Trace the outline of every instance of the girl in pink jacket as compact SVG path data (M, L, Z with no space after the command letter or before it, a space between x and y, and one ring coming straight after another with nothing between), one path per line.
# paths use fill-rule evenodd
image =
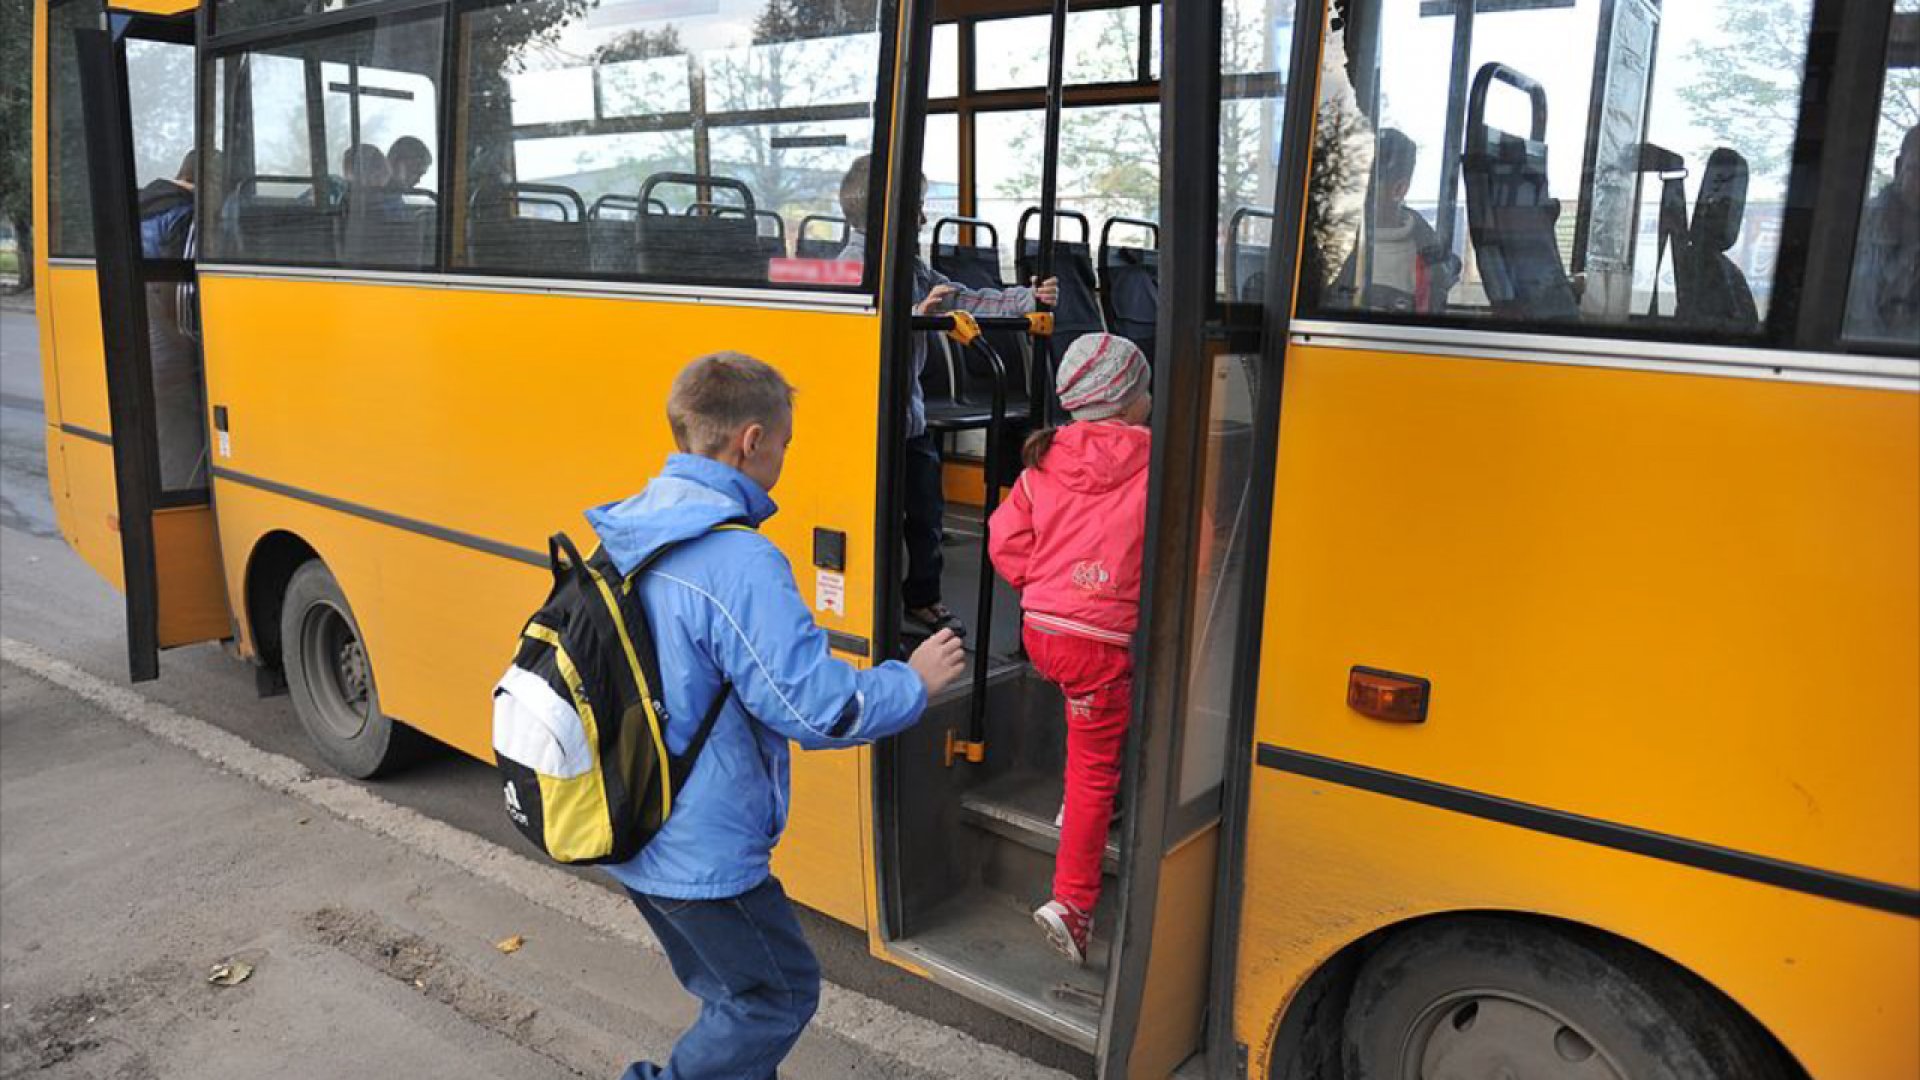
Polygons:
M1057 394L1075 422L1033 434L1024 447L1025 470L989 522L990 556L998 573L1022 593L1024 648L1038 672L1060 687L1066 699L1067 745L1064 798L1052 899L1033 913L1054 947L1079 965L1085 961L1131 708L1131 639L1138 617L1151 438L1149 372L1141 351L1121 336L1095 332L1072 343L1057 372Z

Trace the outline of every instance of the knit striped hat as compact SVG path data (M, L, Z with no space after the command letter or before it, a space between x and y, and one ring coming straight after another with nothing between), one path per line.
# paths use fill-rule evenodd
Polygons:
M1097 332L1078 337L1066 350L1056 376L1057 392L1062 406L1078 420L1097 420L1117 415L1137 392L1146 388L1148 369L1145 357L1131 341L1109 333Z

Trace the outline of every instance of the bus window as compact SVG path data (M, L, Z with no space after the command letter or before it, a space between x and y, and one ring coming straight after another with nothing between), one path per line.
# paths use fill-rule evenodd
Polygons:
M1228 344L1208 352L1212 388L1206 407L1199 526L1191 556L1195 570L1190 615L1194 629L1186 672L1188 686L1177 749L1175 797L1182 813L1174 833L1181 834L1216 814L1228 747L1235 675L1257 659L1244 654L1243 624L1259 617L1257 604L1246 594L1250 552L1257 549L1255 424L1273 422L1260 413L1263 384L1278 375L1261 367L1258 311L1243 308L1226 318ZM1284 0L1230 0L1222 6L1220 28L1219 203L1216 298L1256 306L1265 301L1268 259L1272 246L1280 132L1284 117L1286 68L1292 47L1292 5Z
M132 37L126 41L125 56L134 180L137 187L137 224L143 257L150 260L178 260L190 258L200 160L195 152L194 51L190 43ZM180 289L176 281L155 276L144 283L148 345L160 492L167 493L203 490L209 482L204 400L199 351L182 320Z
M1302 285L1304 309L1324 315L1358 311L1417 320L1460 320L1513 327L1629 327L1692 339L1749 341L1762 333L1771 299L1811 6L1806 0L1772 6L1756 28L1750 7L1730 3L1658 4L1650 0L1585 0L1467 12L1462 5L1378 0L1357 4L1329 47L1313 188L1314 243Z
M1221 88L1219 142L1221 246L1218 253L1216 290L1222 299L1253 304L1264 301L1266 263L1273 223L1271 210L1278 154L1293 6L1283 0L1226 0L1221 11Z
M930 55L928 96L930 100L946 100L959 96L960 90L958 44L959 35L957 23L942 23L934 27Z
M50 222L47 252L54 257L92 257L94 253L92 218L84 131L73 30L98 26L103 6L93 0L71 0L54 5L49 11L48 70L49 147L51 151L48 182Z
M1160 108L1155 102L1131 104L1079 106L1062 110L1058 186L1060 208L1084 214L1091 220L1090 243L1107 220L1116 217L1159 219ZM975 121L976 215L993 223L1007 241L1018 235L1020 217L1040 202L1044 113L1037 110L982 112ZM1014 245L1003 242L1004 277L1016 281ZM1060 240L1083 240L1075 227L1066 226Z
M925 121L922 170L928 181L923 211L928 223L922 231L923 243L931 243L931 228L942 218L960 214L961 166L958 119L954 113L930 114Z
M144 188L156 181L176 179L184 159L195 149L193 51L189 45L135 38L125 44L128 85L140 92L130 100L130 122L134 156L134 176L137 187Z
M814 2L688 14L638 0L620 0L584 10L542 9L536 26L525 5L495 5L465 12L461 32L464 105L453 151L463 165L452 196L456 266L476 270L726 284L765 284L771 259L788 254L788 234L810 215L839 215L838 187L847 167L872 147L880 69L880 12L876 4Z
M436 264L440 19L436 16L384 18L330 34L221 56L214 71L223 107L216 139L221 174L219 227L207 229L208 258L226 261L427 270Z
M1849 339L1865 344L1894 346L1910 353L1920 344L1920 68L1911 45L1920 41L1920 0L1902 0L1896 5L1888 35L1888 62L1877 129L1873 174L1857 237L1844 333ZM1896 65L1895 41L1908 43L1904 65Z
M330 8L344 6L339 3L329 3L324 0L216 0L212 16L215 32L225 34L284 21Z
M1067 23L1064 80L1069 85L1133 82L1139 78L1140 10L1133 6L1101 10L1069 12ZM974 26L976 66L974 90L985 91L1043 87L1048 77L1050 17L1044 14L981 21Z

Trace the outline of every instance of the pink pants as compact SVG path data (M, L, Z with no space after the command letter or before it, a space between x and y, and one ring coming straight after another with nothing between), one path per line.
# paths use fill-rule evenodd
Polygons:
M1127 647L1028 626L1024 628L1023 639L1029 658L1041 675L1060 687L1066 698L1067 748L1065 768L1064 816L1053 884L1053 897L1091 915L1100 895L1102 859L1109 832L1131 710L1131 652Z

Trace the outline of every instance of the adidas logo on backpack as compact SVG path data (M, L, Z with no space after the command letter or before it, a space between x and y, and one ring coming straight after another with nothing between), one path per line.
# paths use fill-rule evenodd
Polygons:
M665 742L668 717L661 699L658 657L636 581L670 546L659 550L630 574L622 576L602 549L584 560L564 533L548 542L553 585L545 602L526 623L514 661L493 690L493 744L508 816L526 837L555 861L574 865L624 862L636 855L669 819L675 795L686 780L732 690L724 685L682 755L670 755ZM744 525L726 524L717 529L745 529Z

